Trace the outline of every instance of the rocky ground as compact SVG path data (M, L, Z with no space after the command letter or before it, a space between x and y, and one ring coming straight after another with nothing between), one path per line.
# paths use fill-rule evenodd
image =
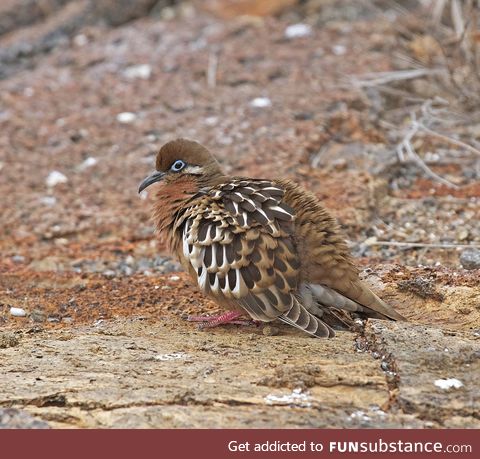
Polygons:
M11 0L0 6L0 192L3 199L0 244L0 365L4 382L0 391L0 426L39 427L480 427L480 254L479 155L460 144L439 145L434 139L416 138L414 144L430 168L449 184L429 175L414 161L399 161L397 146L409 128L410 102L399 98L398 89L359 84L373 74L398 70L398 10L365 7L362 2L303 2L266 2L270 9L257 12L247 1L241 11L264 16L242 16L226 2L142 2L134 12L111 7L112 2L48 1L41 10L28 9L29 1ZM269 327L228 327L202 332L183 319L186 314L216 313L215 305L201 296L155 238L149 217L150 195L137 196L137 184L153 167L155 153L164 142L178 136L194 138L211 148L227 171L240 175L292 178L314 192L338 218L370 286L409 319L409 323L370 321L331 340L313 340L279 324ZM469 123L458 127L459 139L476 147L480 138L480 125L472 115Z

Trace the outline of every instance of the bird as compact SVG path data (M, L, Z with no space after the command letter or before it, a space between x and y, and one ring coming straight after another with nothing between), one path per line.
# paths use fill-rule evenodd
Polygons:
M152 216L157 231L168 247L201 290L227 312L214 316L201 316L191 319L205 322L204 326L211 327L227 323L238 323L245 316L260 322L271 322L278 319L313 336L323 338L334 336L339 324L352 325L355 317L370 317L402 321L406 319L380 298L359 278L359 273L337 222L314 195L290 180L253 178L227 175L207 148L193 140L179 138L162 145L156 157L156 170L142 181L138 189L139 193L154 184L159 183L154 199Z

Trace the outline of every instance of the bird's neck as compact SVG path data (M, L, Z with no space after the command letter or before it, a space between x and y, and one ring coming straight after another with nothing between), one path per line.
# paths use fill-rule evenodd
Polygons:
M161 238L166 244L170 250L175 250L175 244L174 229L176 221L180 218L189 203L200 191L199 183L194 179L190 177L185 177L169 183L164 183L158 190L155 198L153 219L157 230Z

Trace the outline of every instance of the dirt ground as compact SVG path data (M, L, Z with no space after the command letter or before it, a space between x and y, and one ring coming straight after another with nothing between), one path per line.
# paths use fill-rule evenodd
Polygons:
M395 142L404 126L387 124L398 108L382 91L353 84L352 77L397 69L395 50L399 37L394 10L364 7L363 2L319 2L270 1L264 16L241 16L225 2L144 2L134 12L111 7L112 2L44 1L44 10L22 9L29 1L11 0L0 6L0 188L2 199L0 249L0 427L159 427L363 427L480 428L480 264L461 262L468 255L475 260L480 242L480 162L477 154L453 150L429 167L456 186L451 187L424 173L417 164L399 162ZM406 324L371 320L330 340L312 339L285 326L230 326L202 332L184 319L187 314L217 313L216 305L203 297L156 238L150 218L150 195L137 195L138 182L153 169L155 153L163 143L178 136L193 138L210 147L226 170L237 175L293 179L314 192L338 219L372 289L409 319ZM474 142L480 140L480 123L467 126ZM304 36L294 36L290 25L305 23ZM421 152L436 145L423 143Z

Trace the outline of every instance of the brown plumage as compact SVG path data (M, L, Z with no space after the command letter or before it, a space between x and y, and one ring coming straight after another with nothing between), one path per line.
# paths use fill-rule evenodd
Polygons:
M324 337L335 336L329 323L348 322L348 312L354 312L366 316L404 320L402 316L380 299L359 279L357 270L336 222L320 204L314 195L288 180L269 180L225 176L209 151L196 142L179 139L163 145L157 156L156 172L142 182L139 192L156 182L163 182L156 195L154 218L158 230L170 248L204 293L229 310L247 313L254 319L269 322L278 318L315 336ZM240 315L233 313L216 322L226 321Z

